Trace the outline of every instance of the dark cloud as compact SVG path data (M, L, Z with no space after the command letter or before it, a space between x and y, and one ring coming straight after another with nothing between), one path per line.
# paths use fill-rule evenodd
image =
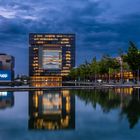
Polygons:
M139 38L140 34L140 30L139 26L140 22L140 11L139 0L135 0L135 3L130 0L116 1L108 0L104 1L98 0L73 0L69 1L63 0L40 0L36 1L30 0L27 1L23 0L16 0L12 1L10 0L4 1L0 0L0 41L1 51L13 54L16 58L17 67L18 72L24 72L19 70L18 69L19 65L21 68L20 59L24 59L26 64L22 64L25 66L28 66L28 34L31 32L42 32L55 33L59 32L64 33L76 33L76 39L77 61L76 59L77 65L81 63L86 59L91 60L93 56L97 56L99 58L103 53L108 53L114 56L117 55L119 47L126 51L128 45L128 41L131 40L135 41L139 45L140 43ZM28 69L23 71L27 73Z

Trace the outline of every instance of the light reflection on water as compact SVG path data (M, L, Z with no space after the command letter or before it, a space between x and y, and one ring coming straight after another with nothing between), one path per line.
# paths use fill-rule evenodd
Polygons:
M56 140L60 138L69 140L74 139L111 139L121 140L128 139L139 139L140 133L139 135L140 125L139 121L140 119L140 92L138 89L126 88L121 89L117 89L87 90L67 90L41 91L41 90L29 92L6 92L0 94L0 140L15 139L13 140L20 139L27 140L34 139L45 139Z
M70 129L74 129L75 127L75 96L71 94L69 90L62 90L46 91L42 91L38 90L40 91L33 91L29 93L29 129L44 129L51 130Z

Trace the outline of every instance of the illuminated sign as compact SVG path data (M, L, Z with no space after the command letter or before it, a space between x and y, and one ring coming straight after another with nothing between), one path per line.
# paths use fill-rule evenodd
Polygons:
M45 69L61 69L61 63L62 62L61 58L62 60L61 55L61 50L57 50L45 49L46 50L42 50L42 68Z
M9 70L0 70L0 81L10 81L11 79L11 71Z
M0 74L0 78L7 78L8 76L8 74Z
M0 92L0 96L7 96L7 92Z

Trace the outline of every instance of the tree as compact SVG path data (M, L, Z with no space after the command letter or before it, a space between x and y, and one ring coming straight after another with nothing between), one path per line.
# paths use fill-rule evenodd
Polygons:
M105 57L104 55L99 63L101 64L99 64L100 66L100 74L103 75L107 75L105 77L108 79L110 79L109 75L110 77L110 73L112 75L114 75L112 74L120 68L120 64L119 63L115 58L111 58L109 55L105 55Z
M137 47L134 43L130 41L129 44L128 52L127 53L123 58L125 62L127 62L130 68L133 72L135 79L137 75L138 77L137 81L138 80L139 82L139 76L140 62L140 52Z
M94 57L90 65L90 70L91 78L95 77L94 78L95 82L96 81L96 77L99 72L99 62L97 62L96 57Z
M72 77L70 78L74 80L77 79L78 72L78 68L75 68L71 69L71 70L69 74L69 77Z
M124 57L124 59L123 57L124 61L126 61L130 67L131 70L136 71L138 68L139 70L140 62L140 55L139 51L137 47L134 43L130 41L129 44L128 52L127 53Z
M87 80L85 79L89 79L90 75L90 63L88 63L85 59L85 63L80 65L79 67L80 73L80 79Z

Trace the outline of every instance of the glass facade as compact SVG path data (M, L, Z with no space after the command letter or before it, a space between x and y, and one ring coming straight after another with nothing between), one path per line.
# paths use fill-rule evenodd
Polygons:
M32 79L39 77L46 77L46 81L47 79L48 75L50 80L50 76L54 77L55 76L59 77L59 81L61 81L63 76L67 76L71 68L73 68L75 65L75 35L73 34L46 34L30 33L29 36L29 74ZM52 81L53 77L52 79L49 81Z

